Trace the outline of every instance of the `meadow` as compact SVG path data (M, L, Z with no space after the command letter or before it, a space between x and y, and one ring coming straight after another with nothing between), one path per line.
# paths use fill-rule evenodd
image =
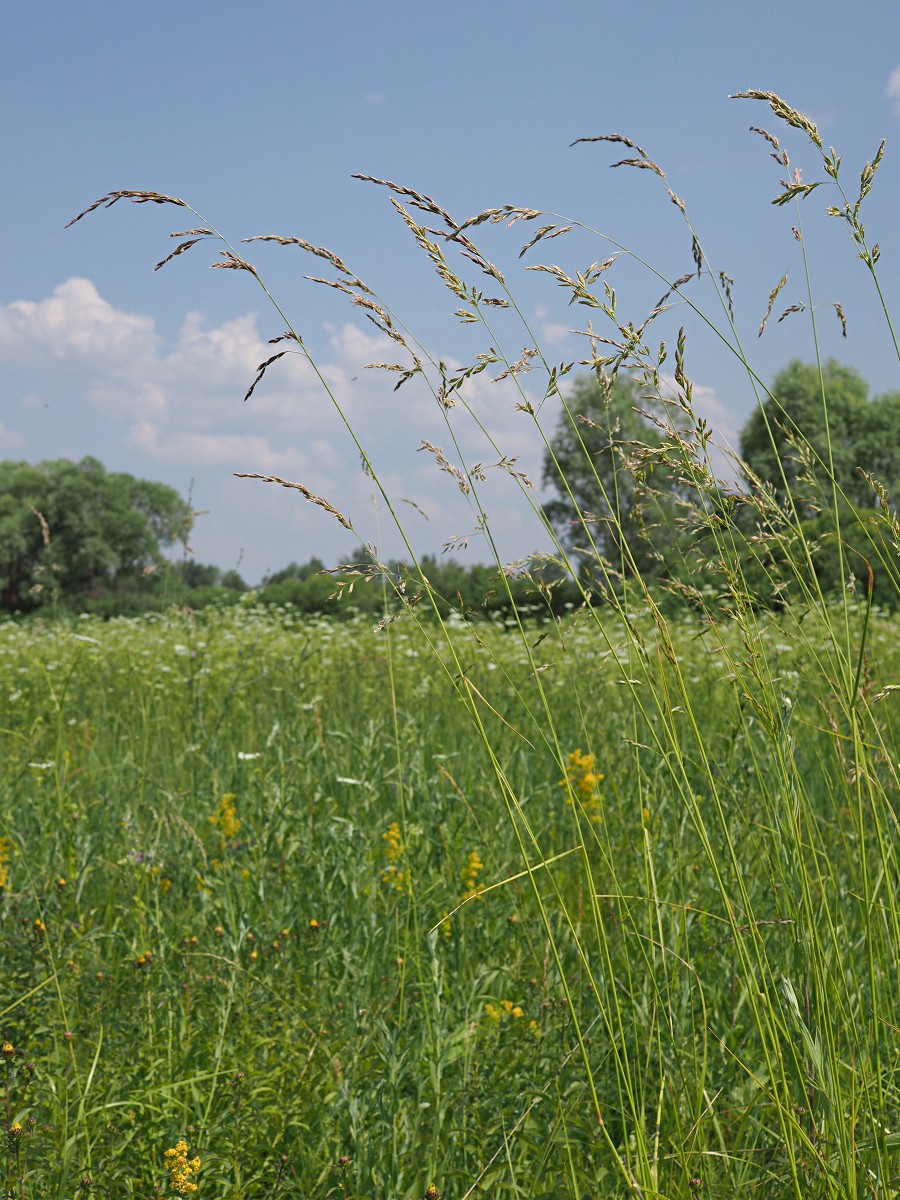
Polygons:
M411 549L401 503L307 346L240 248L180 198L136 190L108 193L74 220L121 201L177 207L181 241L160 266L202 244L274 303L280 349L260 364L247 398L285 352L305 355L363 465L380 517L407 546L406 567L383 561L341 506L302 482L244 471L243 477L288 489L360 539L359 560L336 584L346 609L364 588L383 597L383 617L331 622L256 603L107 620L50 616L0 623L0 752L2 756L0 1046L5 1085L5 1195L14 1198L313 1195L352 1198L582 1197L693 1200L698 1196L852 1200L900 1196L898 769L900 518L874 462L852 462L833 427L800 208L824 183L857 268L869 273L892 353L900 354L877 274L880 253L859 218L885 148L883 142L849 193L813 122L771 93L748 92L815 155L823 177L806 184L774 134L759 130L784 176L773 204L791 209L790 251L801 259L808 294L778 319L808 312L816 347L817 392L804 428L752 370L734 319L730 278L714 268L661 168L622 134L604 136L685 215L694 269L673 280L609 237L565 218L505 204L457 222L431 197L389 181L360 177L391 194L394 210L484 348L459 367L427 348L335 253L292 235L247 237L314 256L329 286L369 319L404 361L373 364L397 387L413 381L448 450L422 438L436 470L465 497L507 615L491 620L456 612ZM588 313L583 360L553 366L542 354L502 272L471 238L548 217L519 252L573 233L613 255L583 268L530 264ZM672 330L670 309L716 334L747 375L774 467L765 479L731 453L735 487L719 479L713 430L694 405L683 324ZM507 384L557 495L556 520L468 398L470 381L489 368ZM521 493L551 551L524 564L502 562L481 492L489 468ZM639 320L627 318L608 274L621 261L667 291ZM608 420L586 419L560 381L578 366L592 371ZM636 434L625 434L612 406L618 374L639 389ZM562 617L549 592L560 580L579 597ZM535 609L524 615L513 585L532 588ZM691 280L713 292L708 310L692 298ZM862 477L868 511L848 497ZM787 276L770 293L762 334ZM470 449L472 428L484 435L477 463Z
M225 613L0 625L4 843L0 993L7 1114L6 1189L13 1196L186 1194L164 1154L185 1137L202 1164L197 1177L203 1194L422 1195L431 1183L446 1195L622 1195L624 1169L667 1194L792 1194L827 1194L828 1173L840 1174L840 1128L861 1170L895 1170L897 925L893 872L896 745L888 680L897 676L898 623L876 612L869 620L863 702L879 715L871 728L880 745L867 780L852 763L838 695L821 691L822 664L835 650L828 624L767 615L757 629L782 706L782 724L770 728L737 684L749 647L713 636L689 616L663 636L649 613L635 615L632 637L610 640L587 613L528 630L528 649L508 626L450 624L445 650L423 654L421 632L400 622L374 633L370 622L317 623L245 604ZM459 695L458 656L491 732L487 748ZM541 722L538 683L551 698L566 774ZM690 706L639 704L682 685ZM679 787L660 747L683 746ZM691 722L702 722L704 764L692 746Z

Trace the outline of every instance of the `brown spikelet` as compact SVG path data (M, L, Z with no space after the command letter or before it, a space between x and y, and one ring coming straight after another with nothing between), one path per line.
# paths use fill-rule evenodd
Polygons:
M841 304L838 302L833 302L833 306L841 325L842 333L842 337L846 339L847 335L847 324L846 317Z
M286 488L299 491L308 501L322 508L336 518L341 525L349 531L354 531L350 520L324 498L316 495L302 484L297 482L287 481L279 477L266 475L258 473L237 473L233 474L238 478L257 479L264 482L277 484Z
M529 489L533 489L534 485L525 472L515 470L515 465L517 461L517 456L509 457L504 456L493 466L507 472L515 478L519 479L523 486Z
M509 377L515 377L522 373L526 373L532 369L531 362L538 354L537 348L526 348L523 349L522 356L518 361L510 365L499 375L494 378L493 382L499 382Z
M779 317L777 322L780 323L788 316L795 313L801 313L805 311L806 306L801 302L792 305L785 309Z
M421 210L441 217L451 229L456 225L447 211L429 196L394 182L359 173L353 173L350 177L358 180L371 183L390 190L409 199L411 205Z
M269 358L259 365L257 369L258 373L244 397L245 403L252 395L257 386L261 381L268 367L285 355L289 351L282 350Z
M822 142L816 126L808 117L791 107L774 92L751 89L744 92L734 94L729 98L760 100L768 103L773 113L790 126L801 130L805 132L818 149L822 150Z
M339 272L349 277L353 285L368 293L369 290L361 281L355 278L354 274L335 253L324 247L318 247L299 237L289 237L278 235L254 235L241 240L246 243L259 241L264 242L274 242L283 246L289 246L296 245L299 249L330 262Z
M457 225L447 236L448 240L460 241L470 249L474 251L474 246L463 235L463 230L476 227L485 223L498 224L504 221L510 229L519 221L530 221L544 214L540 210L521 207L507 204L497 207L489 208Z
M230 251L224 250L219 253L224 261L211 263L211 269L230 269L247 271L255 276L258 274L256 268Z
M470 490L470 485L462 471L456 466L449 462L439 447L423 439L420 443L419 450L426 450L434 456L436 464L440 470L450 474L463 494L468 494Z
M66 224L67 229L100 207L111 207L120 200L125 199L135 203L171 204L180 207L189 208L186 202L178 198L155 192L136 190L121 190L106 194L98 199Z
M530 240L523 245L519 252L518 258L523 257L525 253L539 241L563 235L571 230L574 227L571 225L560 227L551 224L542 227L536 232Z
M769 297L767 309L758 331L758 336L762 335L772 311L775 300L787 281L788 273L786 272L772 291Z
M620 160L611 164L611 168L617 168L623 166L629 166L641 169L649 169L662 178L665 178L664 173L655 162L647 158L629 158Z
M777 162L786 169L789 168L790 162L786 151L781 146L778 138L762 128L754 126L750 126L750 131L756 133L765 139L773 148L771 156Z
M158 270L174 258L182 254L203 239L196 237L185 241L181 243L167 256L155 265L154 271Z
M619 134L611 134L577 138L569 145L572 146L583 143L591 143L606 142L623 145L636 151L641 158L648 158L647 154L637 143L623 135Z

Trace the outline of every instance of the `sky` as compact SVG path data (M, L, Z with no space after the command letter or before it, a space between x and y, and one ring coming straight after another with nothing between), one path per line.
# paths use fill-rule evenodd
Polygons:
M803 133L782 127L765 104L728 98L747 89L774 91L817 123L824 142L841 152L847 192L884 137L888 148L863 216L871 241L879 241L885 300L898 311L900 10L896 0L863 0L851 11L839 0L589 3L457 0L452 6L384 0L382 4L160 0L155 5L46 3L14 6L5 16L0 95L0 140L7 184L0 192L3 244L0 278L0 460L99 459L107 468L165 482L189 498L196 513L190 553L257 582L292 561L348 562L369 542L381 556L448 552L465 561L489 561L492 552L472 505L438 457L486 466L479 496L503 562L548 548L530 502L541 500L542 432L520 403L540 404L546 383L539 370L494 383L502 364L470 377L448 418L421 379L393 391L396 376L365 365L411 361L343 295L303 276L337 277L330 264L293 246L239 241L255 234L294 237L335 252L430 359L455 371L494 346L514 362L535 341L551 365L586 357L588 309L571 305L551 276L524 267L556 263L569 274L624 250L605 277L616 289L619 318L640 322L671 280L691 270L691 234L652 171L609 167L630 152L617 145L573 141L617 132L632 138L658 163L684 204L709 266L733 279L735 322L747 359L765 384L792 358L834 357L859 369L875 394L899 388L897 358L871 281L840 222L824 217L836 191L823 185L797 208L772 206L783 174L751 124L777 134L806 183L822 178L821 161ZM351 178L354 172L389 180L434 197L456 222L505 203L540 210L582 225L517 257L527 239L557 217L470 230L481 251L498 265L526 323L492 307L490 329L459 322L459 301L439 280L383 188ZM708 272L690 286L695 306L679 302L654 327L670 346L684 324L695 402L724 446L734 446L755 398L748 373L720 335L724 313ZM222 244L203 241L155 272L153 267L201 222L219 231L258 271L211 270ZM195 210L124 202L66 224L98 197L123 188L181 197ZM263 474L299 483L347 517L352 531L303 494L236 474ZM781 309L808 298L803 254L790 228L803 222L813 310L776 322ZM493 298L498 286L470 263L454 259L466 282ZM789 275L763 337L756 336L770 293L785 272ZM248 400L243 399L262 361L287 346ZM559 402L542 404L538 423L551 436ZM304 341L270 346L288 322ZM361 468L360 445L376 470L383 494ZM512 458L536 488L495 464ZM832 302L844 306L849 335L843 340Z

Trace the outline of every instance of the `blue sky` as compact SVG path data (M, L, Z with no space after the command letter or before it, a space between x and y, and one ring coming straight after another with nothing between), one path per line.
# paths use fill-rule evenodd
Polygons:
M750 124L776 131L808 181L821 177L816 155L801 134L784 134L765 106L726 98L749 87L775 91L818 123L823 139L843 153L848 191L884 136L889 145L865 219L881 246L883 285L897 312L898 164L893 150L900 130L900 10L895 1L844 3L576 3L343 4L198 2L64 4L10 9L0 84L0 126L7 184L0 195L5 236L0 291L0 459L97 456L108 468L166 481L201 509L191 541L198 560L239 567L251 582L292 560L352 558L357 544L328 514L289 491L234 477L234 471L261 472L299 481L347 513L362 538L391 555L400 545L333 407L302 358L281 360L246 405L241 399L284 324L247 273L209 270L214 248L200 245L155 274L151 268L176 245L167 236L194 223L179 210L121 204L64 229L69 218L110 189L150 189L182 197L233 241L252 234L289 234L336 251L437 359L460 365L491 342L452 318L457 301L432 275L382 190L349 178L354 171L398 181L433 195L457 220L508 202L574 217L639 254L670 279L690 270L690 239L677 211L648 171L609 170L616 147L569 144L576 138L621 131L645 146L684 201L711 263L733 278L737 324L755 370L767 382L791 357L813 358L811 326L805 314L756 334L772 286L789 269L781 307L805 298L802 258L790 231L797 212L771 207L780 172ZM246 250L301 335L396 501L419 554L472 532L473 516L449 475L418 449L423 438L449 451L449 435L432 398L414 382L394 395L390 378L363 365L397 358L397 350L336 293L302 280L325 266L293 249L257 245ZM859 368L876 393L898 387L897 366L867 278L844 231L821 214L834 199L823 187L801 207L823 351ZM611 254L603 238L572 234L516 258L534 224L477 231L552 362L583 358L584 309L570 308L549 277L521 270L528 260L577 269ZM670 339L683 321L697 402L725 441L734 441L754 399L745 375L722 343L683 308L666 315L659 334ZM542 447L513 390L483 373L465 395L504 453L538 482ZM510 476L494 471L485 484L485 506L505 559L543 547L539 529ZM657 280L624 259L613 270L622 314L638 322L662 291ZM460 444L471 461L491 461L472 422L454 412ZM518 358L528 335L500 322L504 348ZM705 280L696 303L714 315L716 296ZM843 303L850 333L844 342L830 304ZM476 535L465 552L471 559L488 557ZM540 382L525 375L525 389L538 398ZM541 414L550 431L556 415L548 405Z

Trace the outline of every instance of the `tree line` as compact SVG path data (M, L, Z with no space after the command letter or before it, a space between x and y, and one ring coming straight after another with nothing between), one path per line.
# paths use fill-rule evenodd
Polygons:
M848 572L874 578L896 569L898 552L884 532L893 497L900 495L900 391L870 399L867 384L855 370L830 360L821 369L795 360L776 376L766 400L751 413L740 434L740 482L715 480L705 459L704 430L691 418L689 396L664 403L633 379L592 374L577 378L567 397L544 459L542 481L551 494L543 514L576 565L580 587L560 562L537 560L502 579L492 567L427 556L420 564L442 614L501 616L515 609L561 613L581 602L584 590L597 595L636 576L666 597L686 597L711 566L736 570L753 604L783 605L805 578L825 592L847 584ZM91 611L106 615L161 609L175 602L197 607L238 602L249 588L238 572L196 562L187 550L194 515L189 504L174 488L105 469L94 457L79 461L0 462L0 612ZM386 577L373 578L365 569L327 572L318 558L291 564L266 579L254 596L263 603L284 604L308 613L383 612L386 588L410 594L415 585L403 563L391 563ZM881 602L888 601L896 589L878 589ZM726 544L732 556L731 566L722 559ZM709 571L706 587L718 586Z

